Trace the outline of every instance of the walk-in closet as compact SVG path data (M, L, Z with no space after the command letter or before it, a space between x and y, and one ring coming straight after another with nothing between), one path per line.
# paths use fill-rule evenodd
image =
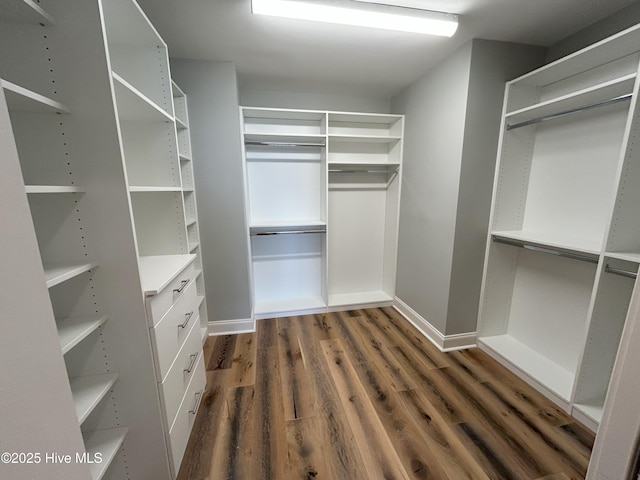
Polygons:
M115 480L309 479L638 480L637 384L634 380L640 305L640 2L634 0L544 2L401 0L243 0L220 2L154 0L0 0L0 272L0 479Z

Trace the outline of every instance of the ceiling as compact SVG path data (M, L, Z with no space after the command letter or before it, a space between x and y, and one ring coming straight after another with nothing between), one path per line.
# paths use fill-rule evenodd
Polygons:
M140 4L169 46L170 57L235 62L241 87L389 98L420 77L431 67L473 38L508 41L548 46L605 17L631 4L637 0L389 0L385 2L459 14L460 24L457 33L451 38L436 37L252 15L250 0L139 0Z

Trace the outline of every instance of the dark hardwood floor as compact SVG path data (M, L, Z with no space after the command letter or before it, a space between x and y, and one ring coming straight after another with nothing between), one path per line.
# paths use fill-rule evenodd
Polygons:
M208 384L180 471L179 480L373 480L381 479L563 480L584 478L594 439L593 434L478 349L441 353L392 308L386 308L258 321L257 333L209 338L205 346Z

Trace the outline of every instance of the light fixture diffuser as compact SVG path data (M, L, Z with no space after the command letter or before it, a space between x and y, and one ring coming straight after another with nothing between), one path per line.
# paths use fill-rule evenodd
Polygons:
M444 13L358 1L340 0L327 0L323 1L309 0L252 0L252 10L254 14L258 14L314 21L416 33L451 37L457 29L458 20L456 15Z

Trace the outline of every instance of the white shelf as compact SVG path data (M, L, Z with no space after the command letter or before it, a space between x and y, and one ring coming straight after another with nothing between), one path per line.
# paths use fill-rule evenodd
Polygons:
M329 168L334 167L344 168L365 169L369 167L380 168L385 167L390 170L396 168L400 166L400 162L366 162L364 161L356 162L332 161L328 161Z
M510 125L556 114L560 112L571 110L610 99L633 92L636 74L634 73L588 88L531 106L511 112L507 113L505 117Z
M130 186L128 190L132 193L140 193L161 192L179 192L183 190L179 187L171 186Z
M92 315L88 316L76 316L57 319L57 329L62 353L65 354L84 339L106 322L108 318L107 315Z
M362 304L362 305L386 302L390 302L393 301L393 297L384 291L370 291L368 292L360 292L336 294L329 295L329 307L356 305Z
M604 407L605 398L598 398L588 402L578 403L574 404L574 408L590 419L597 424L601 423Z
M188 265L196 258L196 255L190 254L184 254L180 255L141 256L139 260L140 274L143 291L146 296L156 295L161 291Z
M70 385L75 404L76 412L79 422L82 424L93 410L100 402L113 386L117 380L118 375L114 373L95 375L70 378Z
M249 133L245 133L244 138L245 144L253 142L277 144L277 146L287 146L291 144L308 144L311 146L319 148L326 144L326 135L292 134L279 134L271 133L265 134Z
M115 72L112 73L116 95L118 115L121 120L137 121L166 122L173 122L174 118Z
M103 460L90 465L90 469L93 480L98 480L102 479L113 459L124 442L128 432L125 426L116 428L92 431L83 433L83 437L86 451L90 459L94 459L99 452Z
M179 157L180 161L185 161L185 162L193 160L191 158L191 157L186 155L182 153L179 153Z
M189 251L192 252L198 248L200 244L198 243L200 242L190 242L189 245Z
M0 83L5 92L7 104L10 111L14 111L38 113L71 113L70 109L62 103L44 96L20 86L5 80L0 80Z
M55 25L55 19L39 5L32 0L12 0L4 3L0 12L0 23L29 24L35 25L50 26Z
M322 309L326 308L326 304L322 298L318 297L310 297L306 298L284 299L277 300L257 302L255 306L255 315L265 315L286 312L291 312Z
M48 288L50 288L73 278L86 272L98 266L98 263L94 262L89 263L68 265L68 264L60 265L62 264L45 264L44 267L46 284Z
M490 235L505 239L531 243L539 246L565 250L592 255L599 255L601 251L601 247L597 244L584 239L568 237L563 235L556 235L545 232L545 233L522 231L492 231Z
M63 186L41 185L26 185L25 190L27 194L50 194L81 193L85 193L86 191L85 187L71 186Z
M606 252L606 256L609 257L628 261L636 263L640 263L640 252Z
M402 137L396 136L388 136L366 135L340 135L332 134L328 137L330 143L366 143L389 144L395 143L400 141Z
M280 221L262 222L250 223L250 234L256 234L269 232L288 231L319 230L326 231L326 222L321 220L311 220L307 221L301 220L284 220Z
M564 400L569 402L574 379L574 374L552 361L518 340L509 335L500 335L498 336L486 337L479 339L479 343L489 348L507 362L515 367L530 378Z
M188 129L188 125L182 120L177 117L175 117L176 128L179 130L184 130Z
M186 226L188 227L197 223L197 219L195 218L187 218L186 221Z

